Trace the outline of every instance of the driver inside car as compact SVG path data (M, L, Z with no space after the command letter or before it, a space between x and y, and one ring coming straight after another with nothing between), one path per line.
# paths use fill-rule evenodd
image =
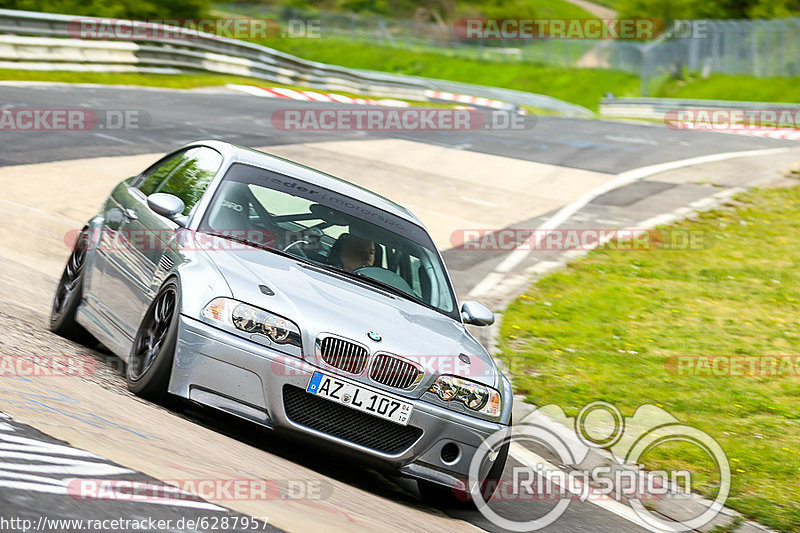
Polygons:
M375 260L375 246L372 241L350 234L345 236L346 238L342 245L340 255L342 266L345 270L353 271L357 269L373 265Z

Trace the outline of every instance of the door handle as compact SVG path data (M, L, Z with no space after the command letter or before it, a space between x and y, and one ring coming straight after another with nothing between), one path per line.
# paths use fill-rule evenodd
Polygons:
M138 215L136 211L128 208L123 210L123 214L124 218L128 221L133 221L138 220Z

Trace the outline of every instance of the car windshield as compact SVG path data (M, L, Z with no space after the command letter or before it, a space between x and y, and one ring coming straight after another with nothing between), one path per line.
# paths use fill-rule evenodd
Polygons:
M431 238L423 228L407 220L350 197L297 179L245 164L235 164L227 171L198 229L267 246L382 287L456 318L455 301L449 281Z

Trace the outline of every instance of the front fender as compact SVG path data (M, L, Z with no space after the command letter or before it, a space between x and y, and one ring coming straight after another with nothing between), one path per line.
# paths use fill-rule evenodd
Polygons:
M233 297L232 291L219 270L208 255L200 250L183 255L180 262L176 261L176 265L169 271L165 273L164 280L171 276L177 277L182 289L180 314L199 319L204 308L212 299L219 297Z

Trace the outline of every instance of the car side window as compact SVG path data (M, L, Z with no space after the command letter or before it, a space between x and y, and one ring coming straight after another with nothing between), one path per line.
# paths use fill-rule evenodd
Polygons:
M143 180L138 187L141 192L146 196L148 196L156 191L159 186L182 161L187 152L184 150L170 157L161 163L146 172Z
M209 148L200 147L191 149L183 155L180 166L169 175L154 192L173 194L182 200L185 206L183 214L187 215L202 196L211 181L222 164L222 156L217 152Z

